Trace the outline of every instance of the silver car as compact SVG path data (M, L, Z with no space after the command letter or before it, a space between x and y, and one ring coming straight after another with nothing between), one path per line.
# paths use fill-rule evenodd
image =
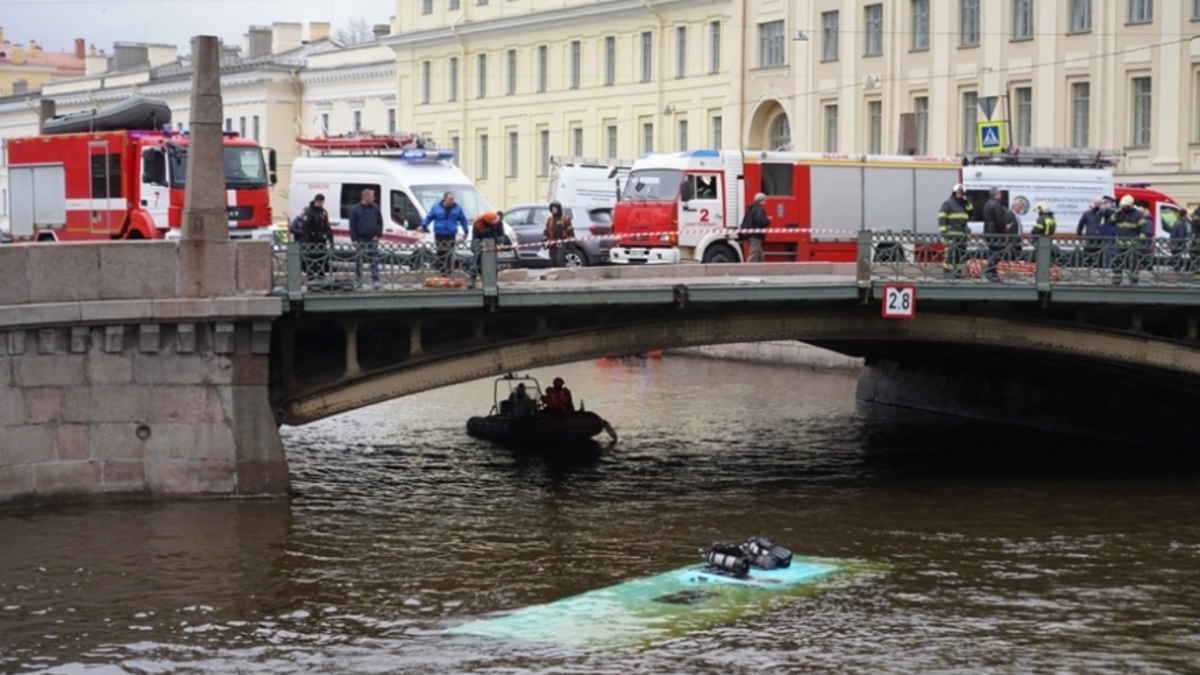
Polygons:
M605 207L586 207L563 205L564 211L571 215L576 236L582 239L568 255L566 262L568 267L581 267L597 265L607 262L614 242L612 235L612 209ZM546 222L550 214L549 204L526 204L512 207L504 211L504 222L515 231L520 245L519 252L520 267L549 267L553 262L546 249L534 245L542 242Z

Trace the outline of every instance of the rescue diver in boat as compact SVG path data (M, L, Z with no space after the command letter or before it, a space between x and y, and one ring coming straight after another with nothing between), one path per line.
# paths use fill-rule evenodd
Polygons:
M563 378L559 377L554 379L553 383L553 387L547 389L546 393L542 399L546 409L549 411L556 411L569 412L575 410L571 393L569 389L565 387Z

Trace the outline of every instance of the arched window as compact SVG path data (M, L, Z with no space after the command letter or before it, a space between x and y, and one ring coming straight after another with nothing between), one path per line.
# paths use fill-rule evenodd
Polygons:
M780 114L776 119L772 125L770 135L770 148L775 151L787 150L791 150L791 142L790 125L786 114Z

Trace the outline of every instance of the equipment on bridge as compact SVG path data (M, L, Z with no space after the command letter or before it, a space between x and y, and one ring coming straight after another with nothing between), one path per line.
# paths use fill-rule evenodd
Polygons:
M10 232L13 241L65 241L174 238L180 234L187 175L189 134L169 128L170 109L160 100L136 97L115 106L50 119L42 135L7 140ZM224 167L231 239L273 239L270 189L276 182L276 151L265 151L259 144L234 132L224 132Z
M466 431L472 437L504 443L566 445L587 442L606 431L615 443L617 436L611 425L593 412L584 410L582 404L579 410L551 410L538 407L536 396L542 391L536 379L530 376L517 376L509 374L496 380L494 384L494 405L487 416L473 416L467 422ZM527 411L514 410L512 395L518 388L535 393L529 398Z
M937 210L951 186L962 180L962 163L957 157L877 156L779 152L698 150L689 152L648 154L635 162L615 211L613 233L618 238L609 258L617 264L700 262L740 262L746 259L738 236L746 209L757 192L766 195L765 210L771 221L763 242L764 262L855 262L857 254L856 238L861 230L937 233Z
M745 575L715 569L707 562L587 592L550 603L526 607L497 618L474 621L449 629L448 633L547 643L579 648L597 648L640 645L645 647L663 640L677 639L682 634L736 621L748 613L771 609L784 597L804 598L813 585L828 577L860 574L873 568L858 562L815 558L793 559L787 550L771 545L772 555L789 562L767 570L751 567ZM740 546L728 546L736 553L756 541L766 541L758 538ZM745 562L749 559L732 554L728 557ZM731 563L741 569L742 563Z

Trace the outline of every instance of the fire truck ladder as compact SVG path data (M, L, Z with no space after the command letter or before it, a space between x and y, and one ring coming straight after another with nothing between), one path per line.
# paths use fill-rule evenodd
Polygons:
M1120 149L1100 149L1041 147L1031 146L1027 147L1011 147L996 153L968 153L963 156L963 165L990 165L1089 168L1112 168L1118 163L1123 154Z

